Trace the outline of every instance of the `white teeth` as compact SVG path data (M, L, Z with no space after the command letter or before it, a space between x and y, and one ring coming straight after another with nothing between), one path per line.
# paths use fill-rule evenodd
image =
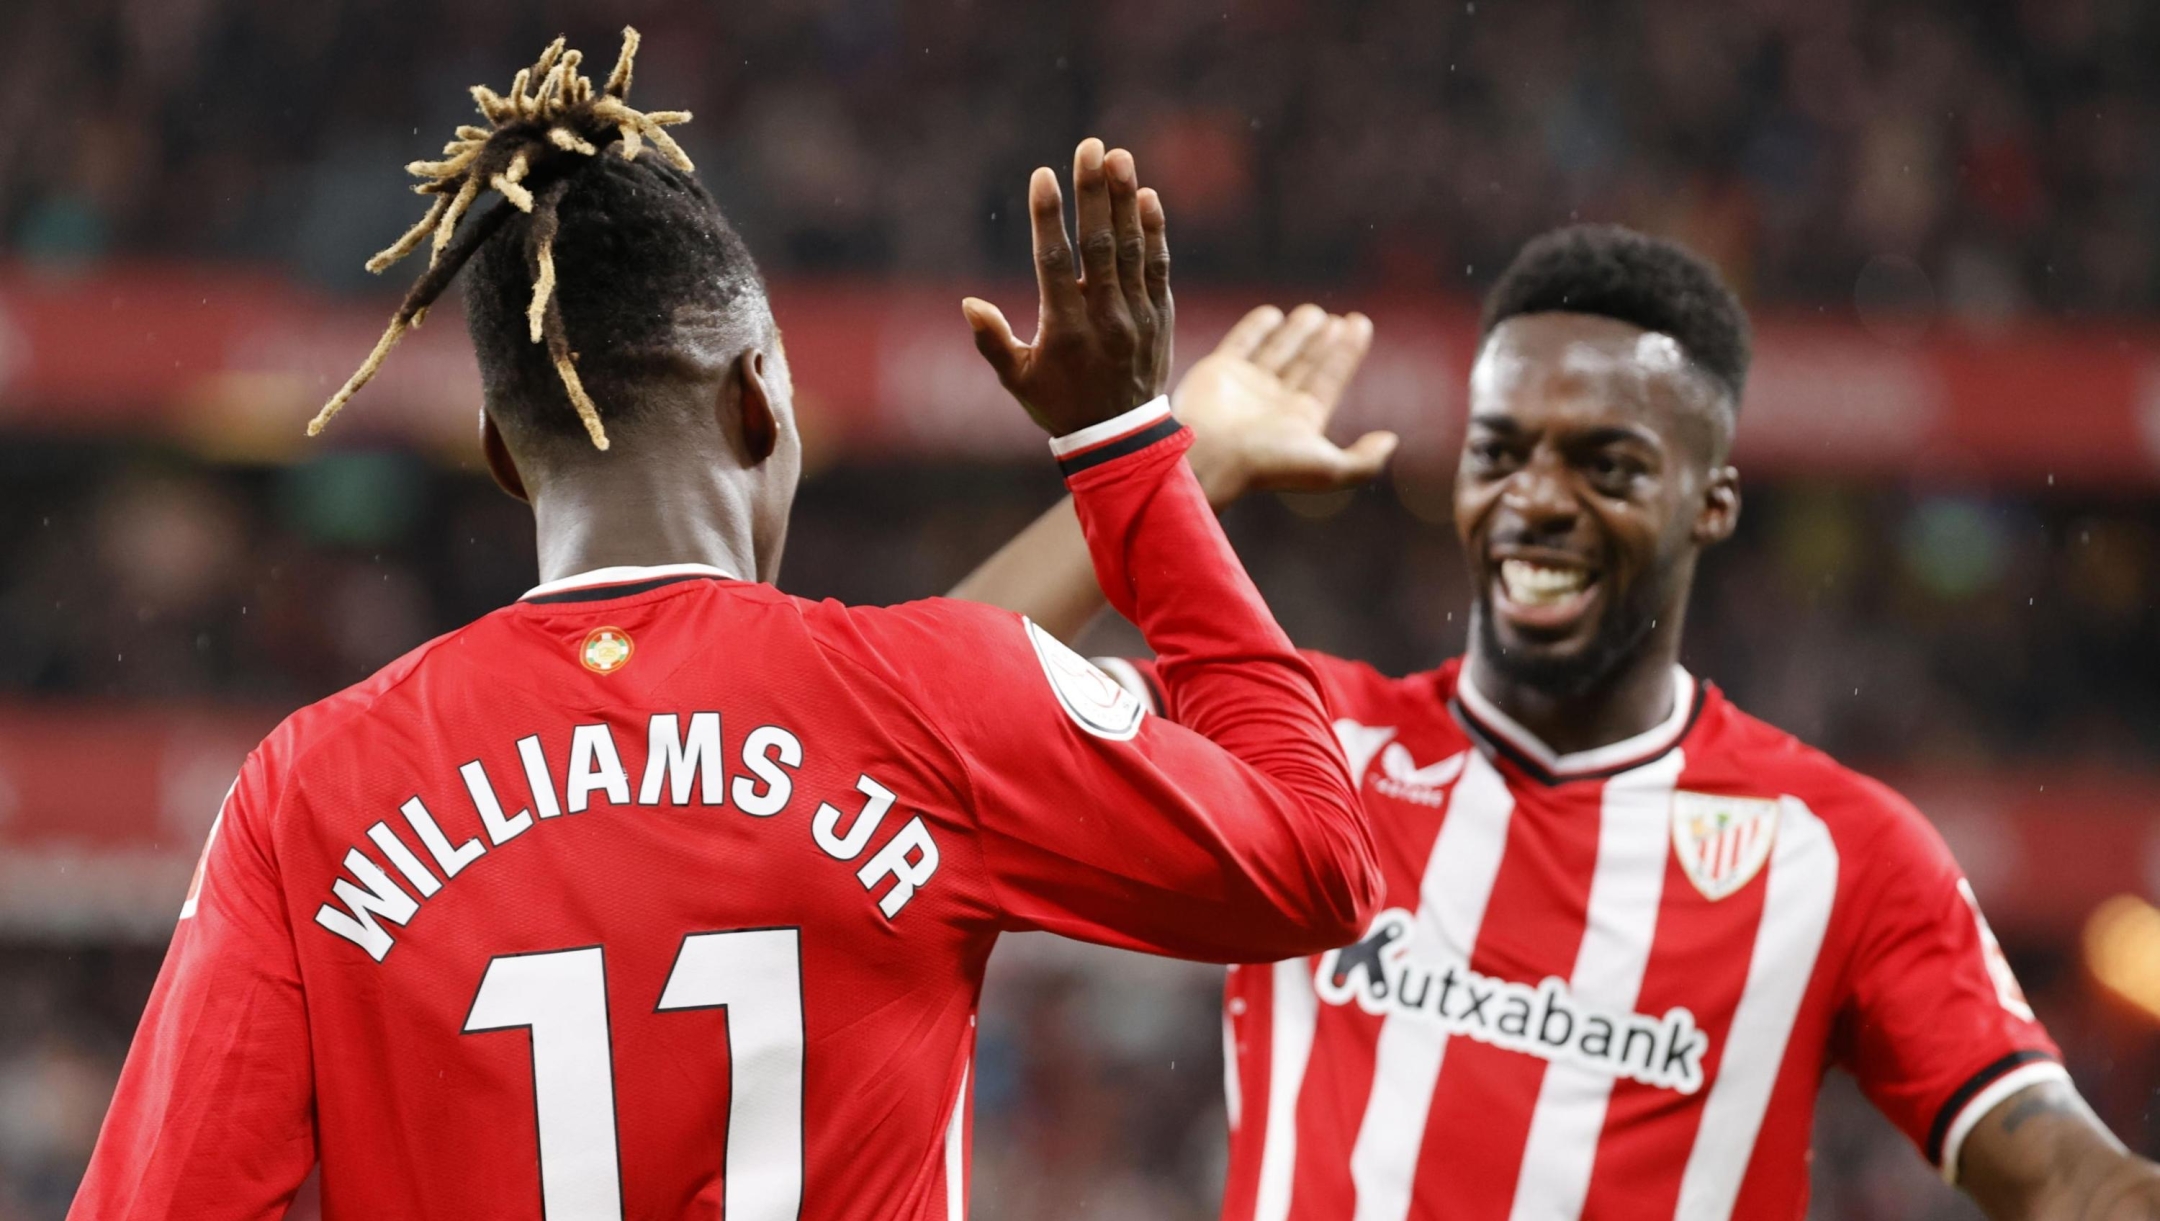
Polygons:
M1589 573L1584 569L1549 567L1511 558L1502 562L1499 572L1509 600L1525 605L1550 605L1581 591L1589 582Z

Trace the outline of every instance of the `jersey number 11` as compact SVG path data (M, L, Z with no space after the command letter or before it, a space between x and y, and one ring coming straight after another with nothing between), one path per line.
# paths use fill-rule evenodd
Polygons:
M724 1163L725 1216L731 1221L794 1221L799 1216L802 1185L803 1030L799 930L786 927L686 935L654 1011L725 1009L731 1088ZM605 969L601 946L497 956L490 960L463 1028L465 1034L526 1028L530 1034L543 1210L548 1221L621 1221L622 1205Z

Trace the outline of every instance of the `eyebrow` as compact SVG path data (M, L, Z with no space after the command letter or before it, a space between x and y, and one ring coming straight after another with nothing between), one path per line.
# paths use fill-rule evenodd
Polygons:
M1656 446L1662 443L1656 434L1645 428L1610 425L1601 425L1567 437L1570 445L1601 446L1630 441ZM1469 419L1469 425L1494 433L1510 437L1520 437L1529 430L1513 416L1496 412L1473 414Z
M1575 444L1590 446L1601 446L1631 441L1656 445L1660 443L1659 438L1647 429L1642 429L1608 425L1590 429L1570 439Z
M1524 430L1523 426L1514 417L1501 413L1473 413L1469 418L1470 425L1484 428L1496 432L1519 436Z

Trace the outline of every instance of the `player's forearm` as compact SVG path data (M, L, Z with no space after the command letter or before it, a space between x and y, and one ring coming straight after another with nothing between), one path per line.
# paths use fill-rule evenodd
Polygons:
M2160 1167L2129 1152L2114 1138L2066 1082L2050 1082L2029 1087L1999 1104L1974 1130L1962 1153L1959 1182L1994 1221L2160 1221Z
M1994 1221L2160 1221L2160 1167L2119 1149L2088 1157L2075 1158L2057 1167L2031 1189L1986 1196L1976 1190L1975 1197Z
M1378 881L1370 840L1353 783L1335 743L1317 677L1275 621L1233 553L1199 484L1184 462L1187 434L1178 433L1111 463L1067 472L1077 515L1101 588L1112 605L1137 625L1157 655L1157 671L1180 723L1214 742L1252 771L1280 801L1278 859L1253 861L1256 872L1267 874L1271 890L1315 921L1355 937L1378 902Z
M1062 499L952 588L951 597L994 606L1024 614L1059 639L1072 642L1106 606L1071 497Z

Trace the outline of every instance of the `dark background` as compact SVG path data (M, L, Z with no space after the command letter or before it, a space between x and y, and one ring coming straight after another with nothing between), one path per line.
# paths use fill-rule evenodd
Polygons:
M1180 288L1236 301L1428 299L1461 312L1527 236L1572 218L1618 220L1686 240L1717 261L1755 310L1887 344L1971 348L2107 330L2145 361L2160 278L2160 8L2123 0L1873 4L1850 0L953 3L948 0L582 4L463 0L15 0L0 15L0 295L161 282L294 285L328 308L378 318L390 299L357 268L415 214L398 169L464 121L466 85L504 81L558 30L605 64L625 20L645 31L636 97L698 112L682 140L768 270L784 320L797 285L874 297L894 287L1009 281L1027 265L1014 205L1027 172L1092 132L1132 148L1170 206ZM1740 537L1708 559L1692 615L1687 661L1755 712L1909 788L1952 837L2082 1087L2127 1142L2154 1151L2155 1019L2099 983L2080 946L2080 915L2116 891L2160 891L2160 840L2142 830L2160 750L2160 454L2137 475L2008 472L1981 456L1908 470L1791 460L1750 481ZM178 426L162 399L117 407L11 390L0 341L0 734L79 723L86 752L121 715L274 717L358 679L405 650L515 597L534 579L529 518L479 478L470 452L366 430L266 460ZM976 1132L976 1215L1023 1218L1210 1217L1222 1160L1217 973L1022 938L999 952L985 1004ZM44 919L0 898L0 1221L64 1212L161 953L177 897L151 887L146 918ZM1446 472L1426 465L1341 496L1258 498L1228 516L1241 552L1298 642L1410 671L1458 650L1467 595L1446 510ZM898 458L815 450L781 584L794 593L880 603L940 592L1056 496L1055 475L1031 448L986 457L933 439ZM1840 1078L1823 1102L1813 1216L1855 1219L1969 1214ZM2017 802L2070 775L2130 812L2128 885L2020 874L2007 843L2049 843L2056 817ZM37 813L12 798L0 739L0 865L33 868L64 898L71 876L9 831ZM2043 394L2031 403L2034 438L2077 429L2079 416ZM71 340L89 354L156 338L88 329ZM1097 652L1135 647L1129 628L1106 623L1089 642Z

